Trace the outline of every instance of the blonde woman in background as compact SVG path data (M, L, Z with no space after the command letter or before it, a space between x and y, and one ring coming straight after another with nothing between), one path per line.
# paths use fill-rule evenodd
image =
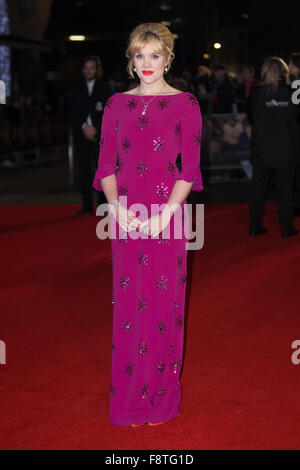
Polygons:
M299 151L297 129L298 109L292 102L288 66L280 57L269 57L264 63L261 70L261 80L251 91L247 112L250 124L252 124L251 149L251 162L253 166L249 211L249 235L254 236L267 233L268 229L263 226L264 202L267 190L269 186L271 171L275 172L279 209L279 222L283 238L299 234L293 222L292 186L296 159Z

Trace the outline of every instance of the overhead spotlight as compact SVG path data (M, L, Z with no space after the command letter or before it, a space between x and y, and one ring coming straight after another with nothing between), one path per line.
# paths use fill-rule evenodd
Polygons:
M204 53L203 56L204 59L209 59L210 57L211 56L207 53Z
M213 47L216 49L220 49L222 47L221 44L222 43L217 42L215 43L214 43Z
M86 40L86 36L82 35L70 35L69 38L70 41L84 41Z
M164 11L167 11L172 9L171 5L166 2L164 2L160 5L160 9Z

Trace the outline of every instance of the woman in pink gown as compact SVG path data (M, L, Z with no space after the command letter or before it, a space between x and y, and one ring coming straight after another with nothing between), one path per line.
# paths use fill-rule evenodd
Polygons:
M126 426L134 424L161 423L180 416L179 409L181 398L180 372L182 367L185 299L187 272L187 251L185 245L188 240L184 231L179 239L174 237L173 215L166 229L154 237L142 232L151 215L161 213L161 208L154 213L152 204L161 205L175 201L180 205L181 225L188 219L188 212L183 210L190 189L199 191L203 189L200 167L200 150L202 122L198 101L191 92L175 92L177 93L155 94L114 93L106 102L102 121L99 160L93 183L95 189L104 191L108 200L118 199L123 206L122 197L126 196L127 207L136 215L134 229L129 232L116 223L117 229L116 238L111 238L113 281L113 316L112 359L110 393L110 421L112 425ZM142 50L145 54L145 60L139 69L154 69L149 52L154 44L150 42ZM189 183L176 190L172 192L174 186L177 181ZM181 154L181 173L176 166L177 154ZM169 228L170 232L169 238L162 238ZM142 204L135 211L131 204ZM147 90L148 81L146 77L143 90ZM134 238L129 235L135 230L138 236ZM165 89L172 88L166 84Z

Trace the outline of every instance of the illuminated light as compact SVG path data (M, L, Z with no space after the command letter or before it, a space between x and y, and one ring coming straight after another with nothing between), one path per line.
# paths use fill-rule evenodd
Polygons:
M70 41L84 41L86 40L86 36L82 35L70 35L69 38Z
M213 47L216 49L220 49L222 47L220 43L216 42L216 44L215 42Z
M162 4L161 6L160 4L160 9L164 11L167 11L172 9L172 8L171 6L166 4Z
M178 34L172 34L173 39L178 39L179 35L178 37Z
M209 59L210 57L210 55L206 53L204 53L203 56L204 59Z
M247 13L243 13L242 17L245 19L248 19L248 14Z

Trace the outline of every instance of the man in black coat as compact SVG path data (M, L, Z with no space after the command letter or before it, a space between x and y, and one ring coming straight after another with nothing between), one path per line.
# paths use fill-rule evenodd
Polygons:
M247 104L251 90L256 83L255 78L255 71L253 67L247 65L243 65L240 69L241 79L242 77L242 82L237 85L235 91L235 101L237 105L237 113L245 113L247 108Z
M207 114L220 113L233 113L233 105L235 98L235 87L228 75L227 72L226 66L222 64L217 64L213 66L213 77L211 85L210 102L208 105Z
M80 215L89 213L93 213L92 179L94 170L97 166L99 150L99 143L101 131L101 123L104 107L107 100L112 95L108 82L100 77L102 72L100 59L96 56L89 56L84 59L82 68L83 78L78 81L72 89L70 95L70 118L72 123L73 141L75 160L78 166L80 187L82 198L82 209L75 214ZM98 204L104 202L103 193L97 192Z

